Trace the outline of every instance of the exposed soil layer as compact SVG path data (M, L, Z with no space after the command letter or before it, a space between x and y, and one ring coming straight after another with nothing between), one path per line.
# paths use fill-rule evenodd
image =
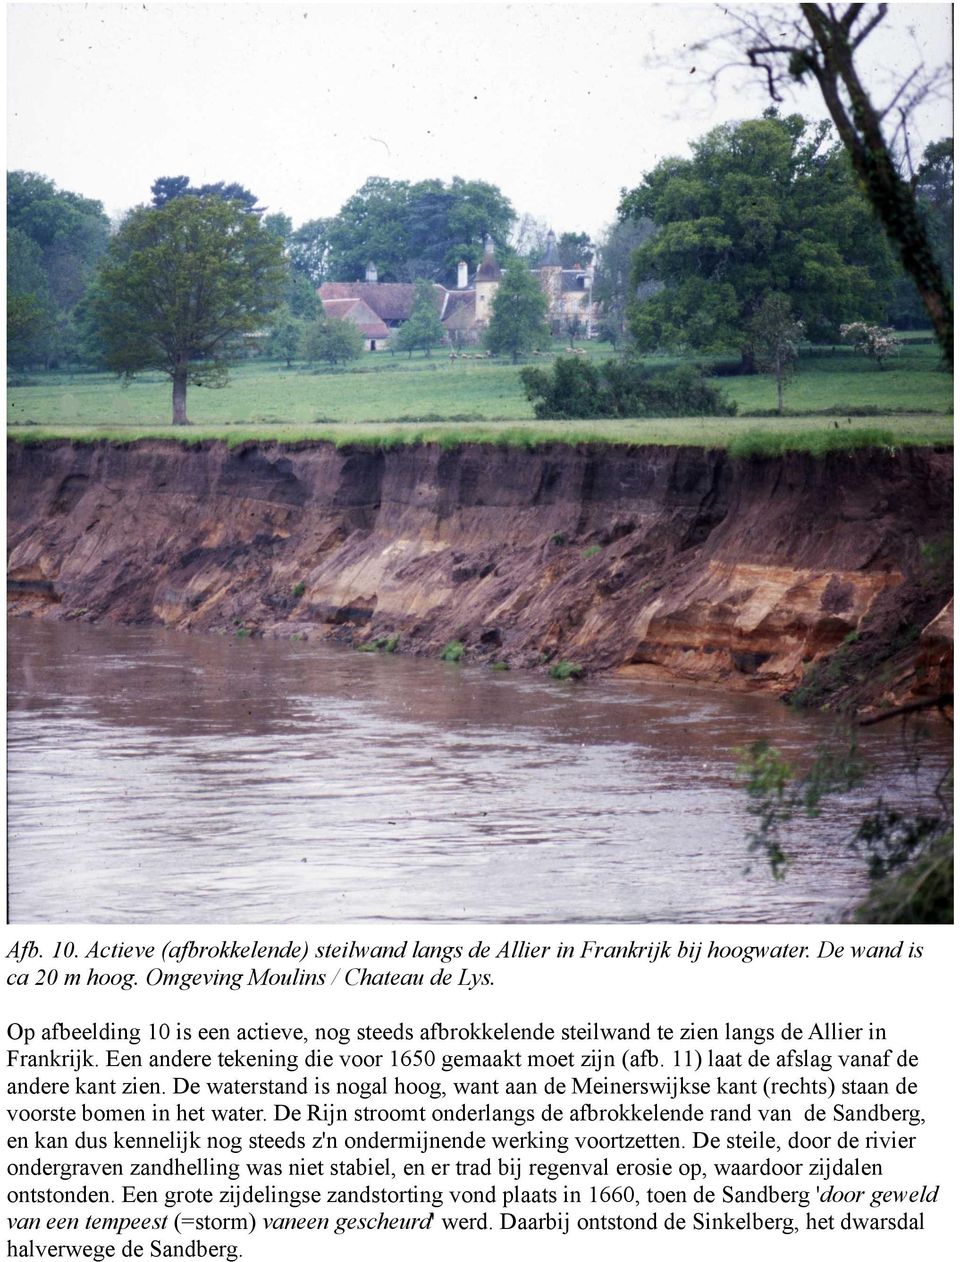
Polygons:
M336 448L329 444L182 445L173 441L77 444L56 441L9 447L9 604L15 614L161 625L179 629L330 638L360 646L398 635L397 651L437 656L451 639L464 643L465 658L531 668L565 660L587 668L785 692L806 688L817 705L841 693L858 706L946 690L952 649L951 581L952 451L911 448L735 461L722 451L688 448L547 445L532 451L500 446Z

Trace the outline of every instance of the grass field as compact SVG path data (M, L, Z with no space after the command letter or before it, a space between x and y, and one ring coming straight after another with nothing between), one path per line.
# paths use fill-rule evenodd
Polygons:
M763 415L774 406L775 384L767 377L723 377L721 386L746 414L735 418L556 422L536 422L514 366L491 360L451 359L436 351L432 357L367 356L351 369L317 372L257 362L238 365L224 390L190 388L187 405L193 428L174 432L170 424L170 383L159 374L146 374L126 387L107 375L38 374L8 389L8 432L15 437L65 436L131 438L164 435L193 440L220 436L234 442L253 437L287 440L314 438L387 444L413 440L533 442L556 438L564 441L597 440L728 446L755 429L778 436L837 434L827 441L849 445L854 433L880 428L884 442L951 442L952 376L938 369L938 352L934 346L910 344L885 372L846 348L805 358L785 394L789 418ZM609 358L610 348L591 343L586 349L591 359Z

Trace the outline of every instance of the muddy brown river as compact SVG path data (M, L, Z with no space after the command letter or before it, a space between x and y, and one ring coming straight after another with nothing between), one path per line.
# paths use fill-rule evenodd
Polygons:
M802 758L832 731L826 718L796 714L774 699L608 679L561 683L543 677L316 645L14 620L8 638L8 892L10 921L65 923L311 923L390 920L530 922L798 922L837 919L865 887L863 862L846 844L855 822L881 786L909 791L901 734L882 725L865 733L864 747L877 770L866 790L831 803L821 819L799 821L788 836L795 861L785 881L775 882L761 861L748 862L746 796L735 784L736 747L764 735L789 755Z

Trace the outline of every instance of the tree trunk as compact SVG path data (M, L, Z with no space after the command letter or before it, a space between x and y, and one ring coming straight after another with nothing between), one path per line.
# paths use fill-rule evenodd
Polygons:
M914 282L933 325L946 361L953 367L953 314L952 295L933 252L911 188L900 178L882 132L881 120L855 70L848 26L815 4L804 3L800 5L822 57L822 65L808 57L807 63L817 79L827 107L856 171L864 184L869 199L888 236L898 251L903 267ZM849 114L841 98L837 80L844 84L850 101ZM851 13L862 6L850 6Z
M173 415L172 421L174 426L181 426L190 425L187 416L186 403L188 372L188 365L178 363L175 367L173 377L173 389L172 393Z

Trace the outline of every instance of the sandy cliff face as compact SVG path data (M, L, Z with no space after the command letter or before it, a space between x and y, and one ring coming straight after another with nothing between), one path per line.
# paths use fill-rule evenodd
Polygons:
M594 668L707 681L740 688L790 690L824 657L841 648L842 684L893 697L942 687L952 644L952 619L939 616L949 594L949 567L930 560L951 529L952 453L917 449L731 462L725 453L692 448L543 447L535 451L490 446L336 449L326 444L185 447L173 442L11 445L9 453L9 569L11 610L19 614L161 624L181 629L331 637L355 644L398 633L400 651L435 654L452 638L464 641L468 658L528 666L564 658ZM859 682L855 641L871 649ZM913 670L925 627L920 675Z

